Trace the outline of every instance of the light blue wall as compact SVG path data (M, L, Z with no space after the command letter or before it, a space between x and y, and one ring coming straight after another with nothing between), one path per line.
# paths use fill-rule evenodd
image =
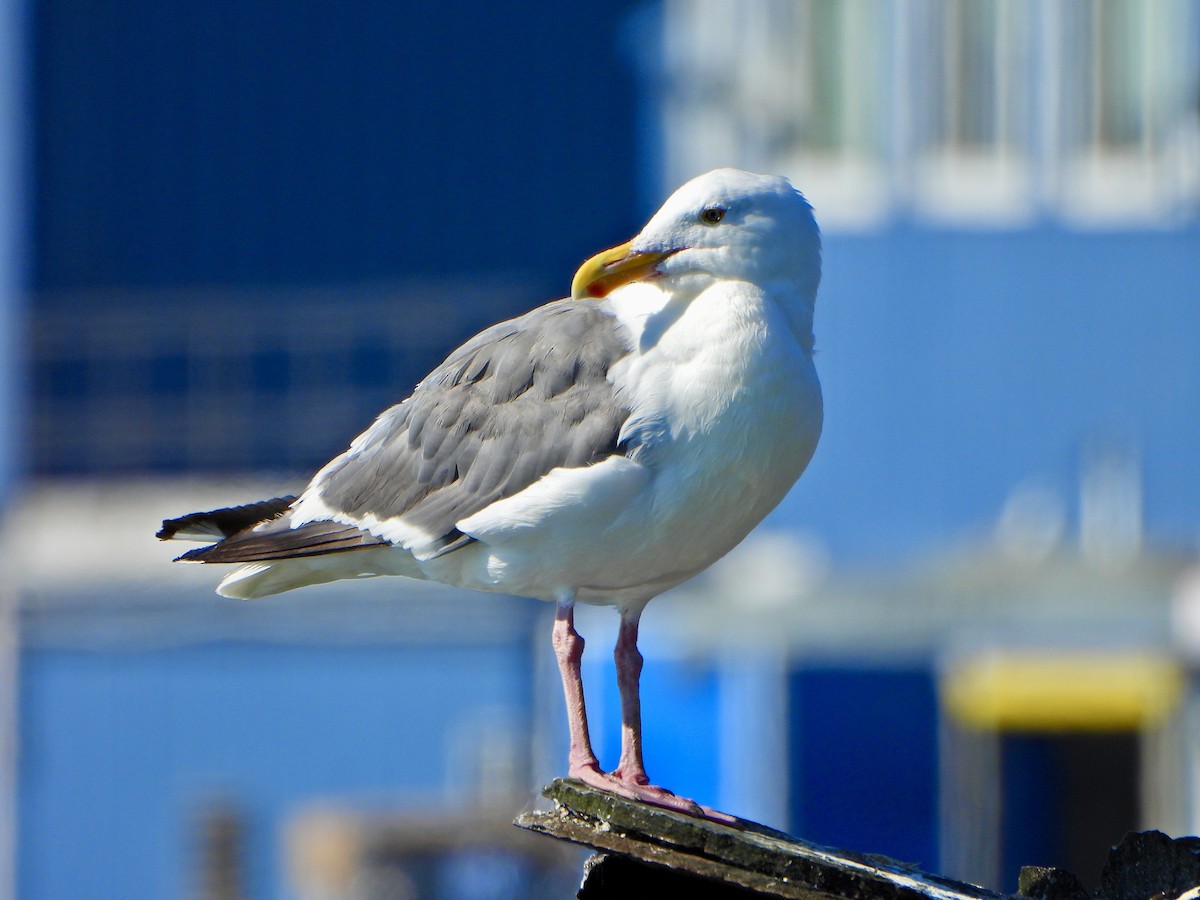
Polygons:
M1145 515L1148 540L1195 543L1200 534L1200 228L1196 223L1177 231L1082 233L1049 226L1014 232L974 232L902 226L871 235L827 234L824 277L817 313L818 365L826 396L826 429L811 468L771 521L811 530L828 542L841 563L897 561L990 528L1012 488L1032 478L1057 491L1074 511L1081 455L1093 440L1117 441L1140 455L1145 482Z
M133 899L192 896L196 889L196 817L212 799L230 798L247 817L247 895L259 898L287 896L281 844L289 817L314 799L383 804L387 810L451 808L456 788L470 796L453 751L471 717L509 715L518 734L528 730L529 659L522 644L332 647L230 644L159 650L104 652L32 649L23 653L19 876L18 896L32 898L105 897Z

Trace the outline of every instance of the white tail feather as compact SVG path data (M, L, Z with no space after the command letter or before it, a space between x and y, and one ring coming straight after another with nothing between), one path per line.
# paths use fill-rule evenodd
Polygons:
M236 599L256 599L307 586L339 580L353 574L337 568L319 565L308 559L298 558L269 563L252 563L240 567L225 577L217 588L217 593L223 596Z
M249 563L238 568L224 578L216 590L220 595L237 599L257 599L302 587L351 578L372 577L382 575L401 575L422 579L426 577L410 554L397 548L383 547L304 557L287 558L273 561Z

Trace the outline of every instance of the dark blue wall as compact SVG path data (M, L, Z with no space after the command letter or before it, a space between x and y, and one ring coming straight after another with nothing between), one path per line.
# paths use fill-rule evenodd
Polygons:
M340 5L210 2L90 4L55 0L34 5L34 156L33 465L46 474L270 468L304 471L320 465L388 404L399 401L457 343L494 322L564 295L581 260L630 236L638 226L635 130L638 110L632 67L619 48L633 0L562 5L545 0L461 5L375 1ZM222 323L233 351L216 369L240 370L262 350L266 368L333 369L317 390L263 390L254 396L276 412L298 402L328 426L329 441L303 446L294 417L248 412L214 384L213 360L223 344L211 338L211 323ZM406 331L331 346L332 360L320 358L320 317L343 309L346 332L369 332L380 314L406 324ZM385 309L353 309L356 285L397 296ZM345 384L344 372L361 366L373 391ZM260 327L289 312L293 327ZM198 331L210 332L204 347L186 339ZM233 389L252 393L255 385L234 379ZM306 287L326 292L304 305ZM358 355L383 358L383 372Z
M934 675L925 668L874 668L850 665L800 668L792 675L790 697L792 830L806 839L831 846L865 849L936 872L938 864L938 805L937 699Z
M561 281L589 250L627 236L634 223L634 91L630 67L618 58L617 33L632 2L564 4L533 0L502 4L428 4L379 0L334 6L197 0L92 4L54 0L36 5L36 284L43 291L96 285L159 286L196 283L299 283L515 270Z

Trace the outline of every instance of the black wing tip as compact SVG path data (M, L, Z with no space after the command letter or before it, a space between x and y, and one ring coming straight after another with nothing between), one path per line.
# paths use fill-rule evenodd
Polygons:
M279 517L297 500L295 494L227 508L189 514L180 517L164 520L156 536L159 540L170 540L191 529L217 540L227 538L247 528ZM180 559L189 556L185 553Z
M204 556L208 551L212 550L214 545L195 548L184 553L174 559L173 562L204 562Z

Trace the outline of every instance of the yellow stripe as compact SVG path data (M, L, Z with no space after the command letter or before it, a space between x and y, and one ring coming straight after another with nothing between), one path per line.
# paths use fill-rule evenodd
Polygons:
M1184 674L1174 661L1144 653L1123 653L1027 651L991 654L968 660L951 668L943 677L941 687L943 706L963 726L981 729L1029 731L1100 731L1144 729L1162 723L1179 704L1184 688Z

